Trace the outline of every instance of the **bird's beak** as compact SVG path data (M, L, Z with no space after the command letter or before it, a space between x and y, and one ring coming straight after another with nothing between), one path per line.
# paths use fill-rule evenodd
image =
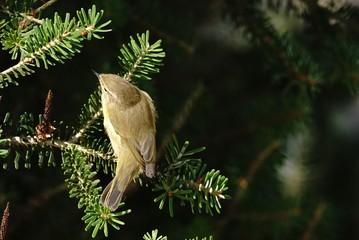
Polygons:
M99 74L95 71L92 69L91 69L93 73L98 77L96 78L100 78L100 74Z

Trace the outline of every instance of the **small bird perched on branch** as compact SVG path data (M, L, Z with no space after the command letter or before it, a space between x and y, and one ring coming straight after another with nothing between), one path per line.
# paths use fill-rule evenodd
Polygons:
M155 136L156 132L155 125L156 111L151 97L145 92L139 89L124 78L114 74L99 74L95 73L100 82L102 93L101 97L104 120L104 126L111 142L112 147L117 158L117 163L116 174L114 178L107 186L104 190L101 197L101 203L112 211L117 209L121 201L124 191L132 180L144 171L147 177L152 178L155 176L156 160L156 145Z

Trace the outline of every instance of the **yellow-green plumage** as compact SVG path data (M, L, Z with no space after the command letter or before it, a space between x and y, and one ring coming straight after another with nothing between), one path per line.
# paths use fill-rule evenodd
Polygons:
M117 163L116 174L114 178L104 190L101 197L101 203L112 210L116 210L119 205L123 194L129 183L142 172L145 170L146 176L152 178L155 174L156 149L155 138L155 122L156 112L151 98L146 92L142 91L120 76L113 74L99 74L98 76L101 84L102 94L101 98L104 118L104 126L111 142L112 147L117 158Z

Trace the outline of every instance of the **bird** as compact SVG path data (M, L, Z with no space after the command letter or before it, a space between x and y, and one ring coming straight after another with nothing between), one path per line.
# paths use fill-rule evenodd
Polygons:
M148 178L154 178L156 174L156 139L155 141L156 129L155 125L157 116L153 100L146 92L141 90L126 79L116 74L99 74L95 72L100 82L101 90L101 100L103 115L103 125L108 136L117 161L116 172L115 176L103 191L100 200L101 204L114 212L119 206L124 193L130 182L140 174L144 172Z

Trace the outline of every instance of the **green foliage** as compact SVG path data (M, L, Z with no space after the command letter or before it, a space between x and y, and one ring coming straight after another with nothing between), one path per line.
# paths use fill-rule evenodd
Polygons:
M165 236L158 236L158 229L154 229L156 230L152 230L151 234L147 232L143 237L144 240L167 240L167 237ZM187 239L190 240L198 240L201 238L196 237L197 238ZM213 239L213 238L211 235L208 240L214 240ZM202 237L201 240L207 240L205 236L203 239Z
M141 34L142 35L137 34L137 38L138 42L132 37L130 39L130 43L124 44L120 50L121 54L119 57L120 62L119 62L123 70L120 74L129 80L151 80L150 74L160 72L158 67L162 65L162 60L165 56L165 53L161 47L161 40L156 41L154 44L150 45L149 42L149 30L145 33Z
M101 97L101 91L99 87L93 94L91 94L87 104L84 105L78 117L79 127L75 130L79 134L75 136L74 137L73 141L78 141L82 138L86 136L90 136L97 132L103 128L102 123L103 119L102 112L102 108L100 99Z
M213 208L220 214L221 205L220 200L229 198L229 196L223 193L229 188L227 186L228 178L221 175L219 170L212 170L208 172L205 172L206 164L203 164L201 159L192 157L193 155L204 150L204 147L187 151L187 148L190 142L186 141L181 148L175 136L173 136L173 139L167 147L166 158L166 162L159 165L158 170L160 174L158 181L152 191L158 191L162 193L153 201L159 202L159 208L162 209L167 201L168 205L170 216L174 216L173 200L177 198L183 206L187 202L190 204L193 214L196 207L200 213L204 207L206 212L206 213L213 214Z
M187 239L190 240L200 240L201 239L200 238L196 237L197 238ZM213 239L213 238L211 235L208 239L208 240L214 240ZM207 239L205 236L203 239L202 237L201 240L206 240L207 240Z
M237 1L227 0L227 7L228 13L235 24L239 26L244 27L249 39L258 45L264 51L268 64L267 69L270 69L271 73L275 81L286 80L289 86L298 86L302 89L308 89L312 90L323 82L323 74L315 61L306 48L306 46L301 45L294 37L288 34L280 35L275 29L273 25L263 11L260 10L259 3L243 4Z
M34 159L37 159L37 164L39 167L43 167L46 161L48 166L55 166L56 162L54 156L54 149L70 150L74 148L78 151L85 155L89 162L96 162L97 168L104 167L106 170L109 166L112 170L114 167L113 161L110 161L113 155L109 154L111 147L109 141L100 139L88 141L89 142L84 141L80 144L75 143L73 140L76 133L73 128L64 125L63 122L58 123L54 123L55 132L50 135L46 140L39 137L37 132L36 127L43 123L43 115L39 115L39 120L36 122L33 114L25 113L20 116L19 119L14 120L8 112L4 118L0 127L0 156L3 160L2 164L4 169L8 168L13 162L15 169L19 169L22 164L26 168L31 168Z
M48 166L55 166L56 163L53 152L53 143L40 141L36 136L36 129L35 131L36 124L33 114L25 113L21 115L17 121L14 121L9 112L7 113L4 118L0 127L0 157L3 158L2 164L4 169L7 169L13 162L15 169L19 169L22 164L26 168L31 168L33 159L37 159L37 163L39 167L43 167L45 160ZM42 115L39 115L39 121L42 122ZM54 139L58 138L55 135Z
M78 126L74 130L74 134L70 137L69 141L74 143L79 142L83 145L85 149L97 149L99 152L104 153L101 157L97 157L100 155L89 155L91 156L88 160L95 164L97 170L103 169L104 173L108 173L115 172L115 167L116 165L111 152L112 150L111 145L108 139L103 139L102 137L98 137L99 132L103 131L103 127L102 123L103 121L102 108L101 104L100 87L94 93L90 95L87 103L82 108L78 117Z
M19 78L17 77L28 75L34 72L33 67L35 66L39 68L42 66L47 69L49 65L53 65L57 62L62 63L71 58L77 53L79 53L82 46L81 42L85 40L91 40L93 37L99 39L103 38L98 34L111 30L105 28L111 21L100 24L99 23L103 15L103 11L97 11L94 4L87 12L83 9L77 12L77 18L71 18L69 12L63 20L56 12L53 19L48 19L36 20L36 24L31 22L27 25L23 23L24 19L17 16L11 18L11 24L7 24L2 30L2 37L1 41L4 50L8 50L12 55L12 59L20 59L17 64L5 70L0 73L0 88L8 86L8 83L18 84L12 77Z
M12 14L21 13L30 12L32 8L36 3L40 2L40 0L5 0L4 3L0 3L0 7L2 8L2 11L9 13L7 14Z
M288 86L300 86L300 90L307 89L318 91L322 86L336 82L342 82L355 94L358 90L358 80L359 65L357 59L357 54L359 50L356 39L352 39L351 33L330 23L327 17L335 19L328 10L315 4L308 4L307 11L311 10L314 16L307 13L302 15L303 20L308 21L312 28L319 28L314 31L322 31L319 45L317 36L303 38L292 33L287 33L281 34L276 30L264 11L260 9L260 2L253 2L249 4L243 4L238 1L226 0L228 13L234 23L240 27L244 27L248 37L260 47L265 54L267 64L266 68L270 69L270 73L275 81L285 81ZM355 15L354 8L347 6L336 13L338 19L347 19L348 15ZM322 15L318 14L320 11Z
M153 229L150 235L150 233L146 233L143 237L144 240L167 240L167 237L165 236L158 236L158 231L156 228L154 231Z
M100 204L100 199L102 188L99 184L100 180L96 178L97 172L101 170L105 173L114 174L116 165L111 145L108 139L103 137L102 114L100 88L97 88L79 113L77 126L67 126L62 122L57 123L50 121L52 96L49 92L45 105L45 112L36 120L33 114L24 113L18 119L14 119L10 114L6 114L0 126L0 156L3 168L7 169L13 163L15 170L23 166L30 169L36 160L39 167L47 166L55 166L59 161L53 156L61 156L61 167L66 177L70 197L78 199L78 208L83 209L84 213L82 219L86 225L85 230L92 230L92 237L96 237L100 230L107 238L110 227L118 230L125 223L119 219L132 211L123 209L124 203L120 203L120 210L112 212ZM23 5L15 1L13 6L22 11L6 8L9 18L0 21L0 40L4 50L8 51L13 59L20 60L17 64L0 73L0 87L6 87L10 83L18 84L13 79L33 73L33 67L45 68L56 63L63 63L81 51L82 40L95 38L102 39L101 33L111 31L105 28L111 21L99 24L104 11L97 11L95 5L86 12L83 8L77 12L77 18L71 18L68 13L63 20L56 12L53 19L39 19L29 15L29 7L35 2L25 1ZM221 207L220 200L230 198L223 193L227 190L227 178L221 175L218 170L206 171L201 159L193 157L205 148L187 151L188 141L180 148L175 136L167 148L166 160L160 161L157 169L159 174L157 181L153 190L162 192L160 196L156 198L154 202L160 202L160 210L168 199L171 217L173 213L173 199L179 199L181 204L189 203L193 213L195 208L200 212L203 207L207 213L213 214L213 208L219 213ZM158 73L165 53L161 47L161 39L151 45L149 41L149 31L142 34L137 34L137 40L130 36L130 43L121 47L119 59L122 69L121 73L127 80L150 80L153 73ZM166 240L166 237L158 236L156 230L149 234L144 235L144 239Z
M85 230L92 229L92 237L96 236L99 230L103 230L104 235L108 237L108 223L115 229L120 229L120 226L125 224L118 218L131 212L131 210L127 210L112 212L100 204L99 200L102 192L102 188L98 186L99 180L93 180L93 179L97 172L92 171L92 164L87 162L87 156L78 152L74 148L74 151L63 151L62 157L63 161L62 166L64 173L67 177L66 181L70 190L70 197L79 199L78 208L84 208L85 216L81 219L87 224ZM123 207L124 203L121 203L120 207Z

